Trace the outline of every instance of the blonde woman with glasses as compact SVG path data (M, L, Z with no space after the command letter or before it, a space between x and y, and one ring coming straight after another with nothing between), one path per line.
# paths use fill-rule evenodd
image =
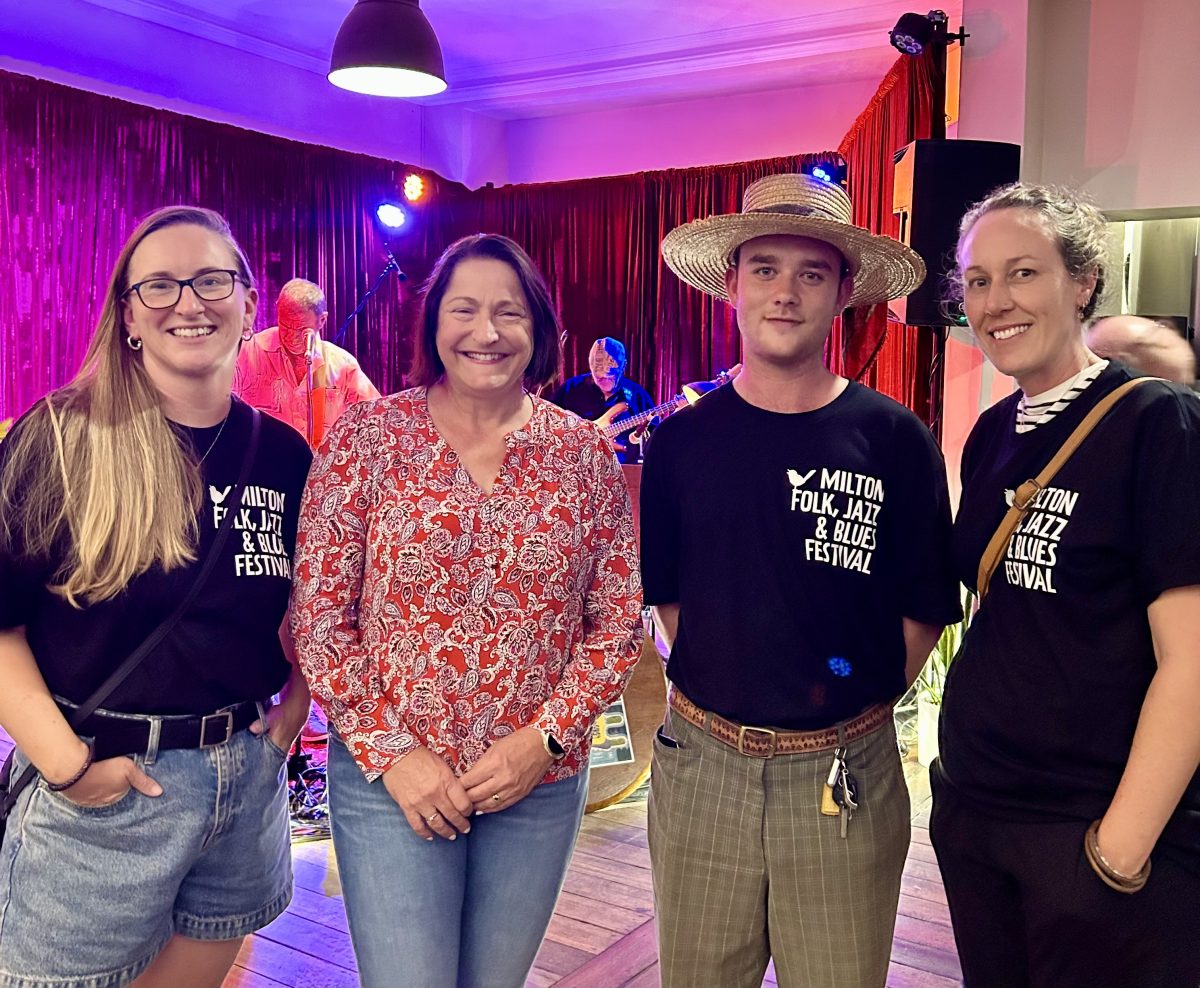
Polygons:
M27 412L0 449L0 723L18 746L7 779L14 792L0 853L0 986L220 986L244 937L283 912L292 894L283 762L308 710L309 693L279 632L287 609L299 500L311 455L297 432L230 397L236 355L254 325L258 295L244 255L219 214L193 207L169 207L146 217L120 251L93 339L77 377Z

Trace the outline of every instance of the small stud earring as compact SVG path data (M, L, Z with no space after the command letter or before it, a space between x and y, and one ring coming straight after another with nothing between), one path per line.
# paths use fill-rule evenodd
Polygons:
M143 342L140 338L136 338L131 336L126 336L125 341L129 348L134 351L140 351L143 346Z

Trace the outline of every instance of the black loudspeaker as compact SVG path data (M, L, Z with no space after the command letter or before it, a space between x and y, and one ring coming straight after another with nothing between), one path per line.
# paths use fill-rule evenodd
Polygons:
M925 281L906 299L892 303L892 308L905 324L917 326L945 326L958 324L941 303L946 293L946 277L953 268L959 221L969 206L985 197L992 189L1019 179L1020 147L1014 144L971 140L921 140L913 142L895 153L893 211L900 219L900 239L923 257L928 272Z

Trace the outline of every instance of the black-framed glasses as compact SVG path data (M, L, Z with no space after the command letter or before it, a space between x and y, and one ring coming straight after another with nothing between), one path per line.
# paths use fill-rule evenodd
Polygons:
M184 287L190 287L198 298L205 301L219 301L231 297L236 281L243 280L237 271L219 269L206 272L184 280L161 277L147 279L131 286L123 294L123 298L135 293L145 306L152 309L164 309L174 307L180 299Z

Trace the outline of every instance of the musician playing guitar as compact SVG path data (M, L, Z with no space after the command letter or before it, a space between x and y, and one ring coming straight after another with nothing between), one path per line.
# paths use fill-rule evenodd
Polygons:
M603 426L625 413L636 416L654 406L653 399L643 387L625 376L626 352L622 342L610 337L595 340L589 354L589 372L570 378L547 397L551 402L590 420L603 420ZM612 437L621 463L638 463L641 458L640 439L646 429L639 430L636 442L628 440L631 427Z

